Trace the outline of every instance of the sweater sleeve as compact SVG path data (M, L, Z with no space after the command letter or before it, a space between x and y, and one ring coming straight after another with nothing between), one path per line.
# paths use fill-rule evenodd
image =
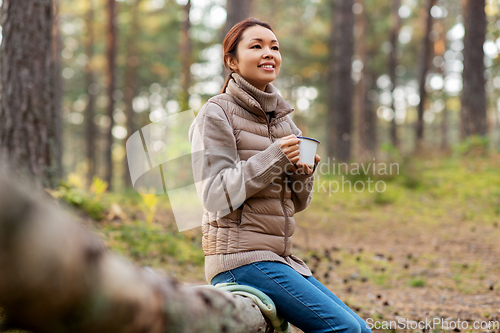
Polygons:
M314 172L310 174L296 174L289 172L288 176L290 179L290 183L292 191L292 200L294 204L295 208L295 213L305 210L311 202L313 195L314 176ZM292 131L296 136L301 136L302 134L301 130L296 126L290 118L289 120Z
M189 130L189 137L191 144L191 154L194 180L197 193L202 205L208 212L215 213L220 216L226 216L229 212L228 208L232 211L241 205L245 200L266 187L272 182L274 178L282 174L292 164L276 141L266 149L252 156L246 161L240 160L237 151L236 139L233 130L225 113L219 105L208 101L203 106L193 122Z

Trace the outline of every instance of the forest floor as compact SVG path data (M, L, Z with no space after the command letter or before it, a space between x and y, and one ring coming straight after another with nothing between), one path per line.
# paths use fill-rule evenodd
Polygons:
M485 325L500 321L500 154L494 153L487 156L404 158L395 159L399 169L391 174L370 173L362 175L354 174L353 170L342 175L324 175L317 170L313 199L306 210L295 215L296 227L293 238L293 253L303 259L312 270L314 276L370 324L373 332L438 332L442 331L479 332L500 332L500 326L493 329L475 329L474 325ZM76 202L88 212L76 211L89 226L100 235L110 248L142 266L149 266L185 285L205 284L200 227L179 233L167 196L141 195L133 192L95 195L86 197L83 192L69 189L60 196L67 201ZM349 191L347 182L361 181L366 185L371 180L372 191ZM343 181L345 185L344 191L336 190ZM377 181L384 182L379 184L378 192L373 187ZM303 332L292 326L292 333ZM99 217L99 223L88 215ZM84 199L74 200L79 194Z

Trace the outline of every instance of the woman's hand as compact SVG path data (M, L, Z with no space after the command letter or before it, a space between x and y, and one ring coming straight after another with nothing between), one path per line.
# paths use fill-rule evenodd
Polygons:
M299 144L300 140L293 134L283 137L279 140L279 146L280 146L282 150L291 162L295 164L298 162L299 158Z
M297 162L299 161L299 144L300 140L293 134L280 138L279 144L281 148L290 161L295 164L294 165L291 170L295 173L304 174L311 174L314 169L313 165L312 168L304 163ZM317 164L321 160L320 156L316 154L314 163Z
M314 166L312 167L304 163L298 162L296 164L298 168L298 169L294 166L292 167L292 171L295 173L304 174L309 175L307 174L312 174L314 170ZM316 153L314 163L317 164L321 159L319 155L317 154Z

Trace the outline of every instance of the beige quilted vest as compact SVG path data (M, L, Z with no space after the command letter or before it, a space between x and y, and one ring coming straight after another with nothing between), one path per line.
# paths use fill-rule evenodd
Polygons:
M284 171L280 177L276 177L271 184L245 201L242 205L229 214L214 221L209 221L205 215L202 224L203 237L202 241L203 249L205 256L256 250L269 250L281 256L287 256L291 255L292 236L295 230L294 205L291 199L291 191L287 175ZM279 96L274 116L270 122L259 103L230 79L226 93L220 94L209 99L207 103L215 103L223 109L233 130L236 139L239 158L245 160L265 149L274 142L285 136L292 134L299 135L299 131L292 121L289 115L294 110ZM287 183L289 186L280 186Z

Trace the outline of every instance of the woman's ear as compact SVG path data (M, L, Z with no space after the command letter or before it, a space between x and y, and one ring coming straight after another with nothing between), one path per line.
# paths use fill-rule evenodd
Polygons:
M236 71L238 68L237 64L234 58L229 55L226 56L228 66L234 71Z

